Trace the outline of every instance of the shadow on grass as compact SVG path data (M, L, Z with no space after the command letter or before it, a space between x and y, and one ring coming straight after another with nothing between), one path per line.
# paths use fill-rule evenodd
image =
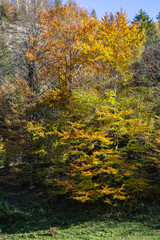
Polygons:
M45 237L50 236L50 229L66 230L72 226L80 228L85 225L89 224L89 227L96 226L98 231L103 231L103 224L105 224L105 228L107 226L110 231L120 226L123 227L124 234L130 234L135 231L141 233L141 227L138 227L140 229L137 229L138 223L148 231L152 229L160 229L160 217L156 218L154 213L149 215L140 213L130 216L130 217L121 213L110 213L104 210L100 209L99 212L95 212L98 210L92 209L96 206L92 205L85 205L77 203L73 201L67 201L67 203L64 201L55 201L53 205L48 207L43 206L43 200L41 203L41 199L37 199L37 202L32 202L32 205L28 206L22 214L23 218L19 218L14 222L11 217L9 222L4 224L0 224L0 228L2 229L2 233L11 234L33 234L34 232L38 232L38 235L45 238ZM127 224L128 230L124 228ZM130 230L129 228L131 223L132 227Z
M11 234L22 233L27 233L39 231L44 231L54 227L54 228L61 229L66 229L71 227L72 226L80 225L84 223L85 222L91 221L95 218L92 213L88 213L79 205L80 206L75 206L72 204L68 204L64 206L63 202L54 205L50 208L35 207L35 205L31 206L31 209L28 205L28 209L26 208L22 213L22 210L18 209L14 212L4 217L4 222L0 223L0 227L3 233ZM94 221L98 220L97 216L96 218ZM16 217L17 214L17 219Z
M83 223L92 219L93 215L89 213L88 209L92 210L91 206L85 206L74 201L65 200L61 197L55 199L51 202L45 192L39 188L28 189L28 185L27 178L22 177L24 172L24 169L21 171L20 167L15 167L10 169L10 171L5 171L5 169L0 169L0 207L0 228L2 232L7 234L28 233L37 231L41 230L41 231L50 229L50 227L55 227L59 229L66 229L73 225L79 225ZM23 169L25 167L22 165Z
M89 222L91 227L93 222L97 224L101 221L106 222L109 229L113 229L121 222L128 225L132 221L145 223L143 224L152 229L160 229L160 217L157 213L157 207L152 207L140 206L138 210L137 205L130 213L111 208L102 203L90 204L82 204L72 200L66 200L60 196L51 201L49 199L44 191L34 188L29 190L27 180L25 185L23 178L23 186L21 182L17 183L15 176L2 173L0 179L1 194L2 210L4 210L4 214L0 214L0 228L3 234L22 234L27 233L32 234L38 231L40 236L45 237L49 236L50 230L55 228L55 235L56 233L56 229L63 230L70 228L72 226L79 226Z

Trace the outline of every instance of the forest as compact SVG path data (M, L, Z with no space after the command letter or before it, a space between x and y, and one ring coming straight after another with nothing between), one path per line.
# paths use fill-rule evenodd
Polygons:
M0 215L0 228L1 221L6 222L6 216L10 218L10 230L19 220L24 221L18 214L15 221L15 212L10 209L8 201L9 189L14 192L24 190L28 192L43 192L48 205L55 201L61 201L71 207L79 206L96 209L102 208L112 212L118 209L129 209L132 213L133 207L154 203L160 211L157 205L160 200L160 61L160 11L157 17L157 21L153 21L147 13L141 9L132 20L128 19L127 13L122 10L115 13L106 13L100 21L97 17L95 8L90 12L82 8L74 0L63 3L59 0L52 2L45 0L24 1L20 0L1 0L0 5L0 173L0 211L5 213ZM57 228L50 228L51 235L57 239L72 239L71 237L56 238L57 234ZM124 238L83 237L73 239L128 239ZM6 225L2 223L2 233L6 231ZM159 239L157 234L156 238L131 238L134 239ZM24 237L12 239L29 239ZM12 213L7 215L7 210ZM39 239L51 239L44 237Z

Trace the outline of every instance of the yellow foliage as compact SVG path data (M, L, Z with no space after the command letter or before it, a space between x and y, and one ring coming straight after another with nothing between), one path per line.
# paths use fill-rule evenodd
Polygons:
M101 60L105 65L108 73L115 71L121 76L126 77L122 80L128 79L127 75L132 73L130 69L131 64L139 60L141 56L143 50L143 46L145 39L144 33L139 31L138 25L135 23L130 23L127 19L125 12L117 12L114 17L112 14L108 15L106 14L102 21L96 21L96 32L88 37L88 39L84 42L77 41L78 47L75 47L82 52L87 60L96 66L97 62Z

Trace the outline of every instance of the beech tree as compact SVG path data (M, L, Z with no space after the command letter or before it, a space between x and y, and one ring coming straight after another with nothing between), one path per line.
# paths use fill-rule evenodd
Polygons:
M149 187L146 170L143 168L146 163L145 159L147 147L143 144L147 131L149 134L151 127L141 119L134 117L133 110L121 110L116 107L114 94L105 98L101 96L93 88L90 93L78 91L73 92L72 98L67 102L63 102L63 98L61 92L46 96L43 101L43 105L49 109L55 110L61 106L61 111L57 112L58 115L52 114L48 120L39 122L33 121L29 124L29 131L32 135L36 147L34 153L44 161L50 163L50 167L41 172L45 185L52 189L52 193L56 194L58 193L65 194L69 197L83 202L88 201L94 201L101 199L110 204L115 204L124 201L139 198L147 194ZM118 149L115 144L115 135L116 137L116 145L118 142Z
M39 41L37 41L36 45L31 51L27 51L27 56L30 61L34 60L37 64L41 64L42 66L39 73L39 80L42 80L48 82L48 84L53 84L53 87L57 87L65 91L71 90L70 87L71 84L79 80L79 76L81 67L85 64L83 56L79 51L75 48L77 44L77 40L84 41L88 35L94 32L95 21L89 17L87 13L76 5L77 4L70 1L64 5L60 5L58 9L54 7L48 12L42 12L41 15L40 22L42 30L41 31L41 36ZM31 41L35 41L38 39L31 38Z
M127 81L128 79L132 79L133 73L131 69L132 64L139 60L140 60L143 49L143 45L145 40L145 36L143 32L140 32L137 24L131 23L127 20L126 14L122 12L117 12L115 15L111 14L110 15L106 14L102 21L103 22L98 22L97 27L97 31L95 35L90 35L87 42L83 43L79 42L78 48L92 65L98 64L98 68L103 62L102 71L106 70L106 79L108 78L112 79L114 88L115 94L117 93L117 84L123 82Z

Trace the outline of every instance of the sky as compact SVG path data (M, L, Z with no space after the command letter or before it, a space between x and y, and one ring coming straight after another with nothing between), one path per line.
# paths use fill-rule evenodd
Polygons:
M158 13L159 11L160 13L160 0L77 0L79 6L83 7L90 11L94 8L96 10L96 14L99 20L100 18L104 16L105 12L109 12L108 13L112 12L114 13L122 9L127 12L128 19L132 20L139 11L141 9L145 10L147 12L149 16L155 20Z

